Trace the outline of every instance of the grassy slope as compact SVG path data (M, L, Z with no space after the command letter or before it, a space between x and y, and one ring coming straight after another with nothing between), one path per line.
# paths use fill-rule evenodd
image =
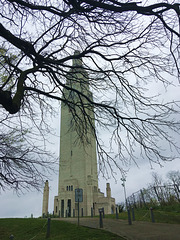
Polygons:
M155 222L163 223L180 224L180 211L169 211L161 209L155 209L153 210ZM134 210L135 216L135 220L138 221L146 221L151 222L150 210L140 209ZM121 212L123 213L119 213L119 219L122 219L127 220L128 218L127 212ZM104 217L111 218L116 218L116 215L112 214L114 215L108 215ZM132 215L131 213L131 217L132 219ZM180 208L180 205L179 206Z
M13 234L14 236L14 240L42 240L46 239L47 221L48 220L42 219L0 219L0 240L4 240L9 239L10 235ZM99 239L108 240L122 240L124 239L114 234L101 230L96 229L92 229L75 225L70 223L59 221L51 221L51 233L50 238L47 239L50 240L79 240L86 239L101 240Z
M0 240L4 240L9 239L9 237L12 233L14 236L14 240L42 240L46 239L47 219L0 219ZM51 235L49 240L66 240L91 239L96 240L101 239L106 240L110 239L111 240L124 240L120 237L105 231L96 229L92 229L83 227L79 227L79 228L75 225L70 223L58 221L51 221ZM155 209L154 212L155 222L169 223L173 223L180 224L180 204L174 209ZM140 221L151 221L150 214L150 210L140 209L136 209L135 212L135 220ZM128 212L124 212L119 214L119 219L128 220L127 213ZM105 218L117 218L114 214L112 215L106 215Z

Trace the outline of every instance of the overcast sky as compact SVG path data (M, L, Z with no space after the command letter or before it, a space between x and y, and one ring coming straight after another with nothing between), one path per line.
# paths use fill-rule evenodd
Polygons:
M32 213L35 218L41 216L42 210L42 203L43 197L42 193L34 191L35 192L29 192L25 194L18 197L16 194L11 191L7 191L6 193L3 192L0 196L0 218L13 217L30 217ZM148 164L142 164L138 169L136 166L132 166L130 170L127 175L126 187L127 195L128 196L137 191L148 186L148 184L152 182L152 177L151 175L153 171L158 173L165 179L167 172L171 170L176 170L174 171L180 170L180 163L179 159L169 163L164 164L164 167L160 168L157 164L152 171ZM117 179L117 184L112 178L108 181L111 185L112 196L116 198L116 203L123 202L124 200L124 193L122 185L121 186L120 175ZM57 195L58 183L58 175L53 176L53 181L48 182L50 186L49 207L49 212L52 213L53 209L54 196ZM107 180L100 178L99 183L100 189L105 193L106 184Z
M18 196L11 191L1 192L0 197L0 218L11 217L30 217L32 213L36 217L41 216L42 212L42 204L43 196L42 192L32 191L34 192L27 192L23 195ZM175 170L175 171L180 170L180 159L178 159L168 163L164 163L162 168L158 164L154 164L152 170L150 165L146 159L142 160L144 161L138 162L139 168L135 164L130 166L130 169L127 175L126 185L127 197L131 195L132 193L137 191L148 186L152 181L152 172L156 172L161 175L164 180L166 180L166 175L168 171ZM110 182L111 186L111 192L113 197L115 197L117 203L124 201L124 193L121 180L120 181L121 175L117 173L116 178L117 182L112 178L107 181L101 177L99 177L99 186L101 191L105 193L106 189L106 182ZM53 212L54 197L58 192L58 174L51 176L52 181L49 181L50 190L49 203L49 212ZM168 94L168 98L180 99L179 92L179 86L174 88L172 86L165 95ZM59 138L53 137L54 143L51 147L53 151L57 152L57 156L59 153ZM52 123L55 128L57 133L60 132L60 115ZM176 140L180 143L179 139Z

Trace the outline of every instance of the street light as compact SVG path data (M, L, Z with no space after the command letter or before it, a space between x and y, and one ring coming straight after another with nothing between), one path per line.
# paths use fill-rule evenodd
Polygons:
M123 178L121 178L122 183L121 186L122 184L124 191L125 201L126 211L127 209L127 204L126 191L125 185L126 179L124 176Z

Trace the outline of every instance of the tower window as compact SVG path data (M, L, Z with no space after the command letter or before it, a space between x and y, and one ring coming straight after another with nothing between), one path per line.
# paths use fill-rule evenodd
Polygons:
M66 190L69 191L73 191L73 185L69 186L71 185L67 186L66 185Z

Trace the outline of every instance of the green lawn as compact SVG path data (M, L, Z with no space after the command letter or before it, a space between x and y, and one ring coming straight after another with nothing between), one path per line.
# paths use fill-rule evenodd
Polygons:
M163 223L180 224L180 212L178 211L167 211L159 209L158 209L153 210L153 211L155 222ZM136 209L134 210L135 216L135 220L138 221L146 221L151 222L151 219L150 210L140 209ZM121 212L123 213L119 213L118 218L119 216L119 219L127 220L128 219L128 215L127 212ZM114 214L110 215L106 215L105 217L107 218L111 218L115 219L116 217L116 215ZM132 218L132 212L131 214L131 220Z
M12 233L14 236L14 240L42 240L46 239L47 225L47 219L0 219L0 240L8 240ZM50 238L47 240L82 240L86 239L97 240L103 239L104 240L123 240L123 238L111 233L104 231L105 230L94 229L83 227L78 227L77 225L61 221L55 221L51 220Z
M22 219L19 218L15 219L0 219L0 240L8 240L11 235L14 235L14 240L42 240L46 239L47 225L47 219ZM101 239L106 240L123 240L123 238L103 230L87 228L82 226L78 227L77 225L66 222L60 221L55 221L51 220L50 238L47 240L82 240L87 239L97 240ZM155 222L169 223L173 224L180 224L180 213L178 209L171 211L164 210L160 209L153 210L154 214ZM135 221L151 221L150 214L150 210L140 209L135 209ZM119 219L128 220L127 212L119 213ZM115 214L111 215L105 215L105 218L116 218Z

